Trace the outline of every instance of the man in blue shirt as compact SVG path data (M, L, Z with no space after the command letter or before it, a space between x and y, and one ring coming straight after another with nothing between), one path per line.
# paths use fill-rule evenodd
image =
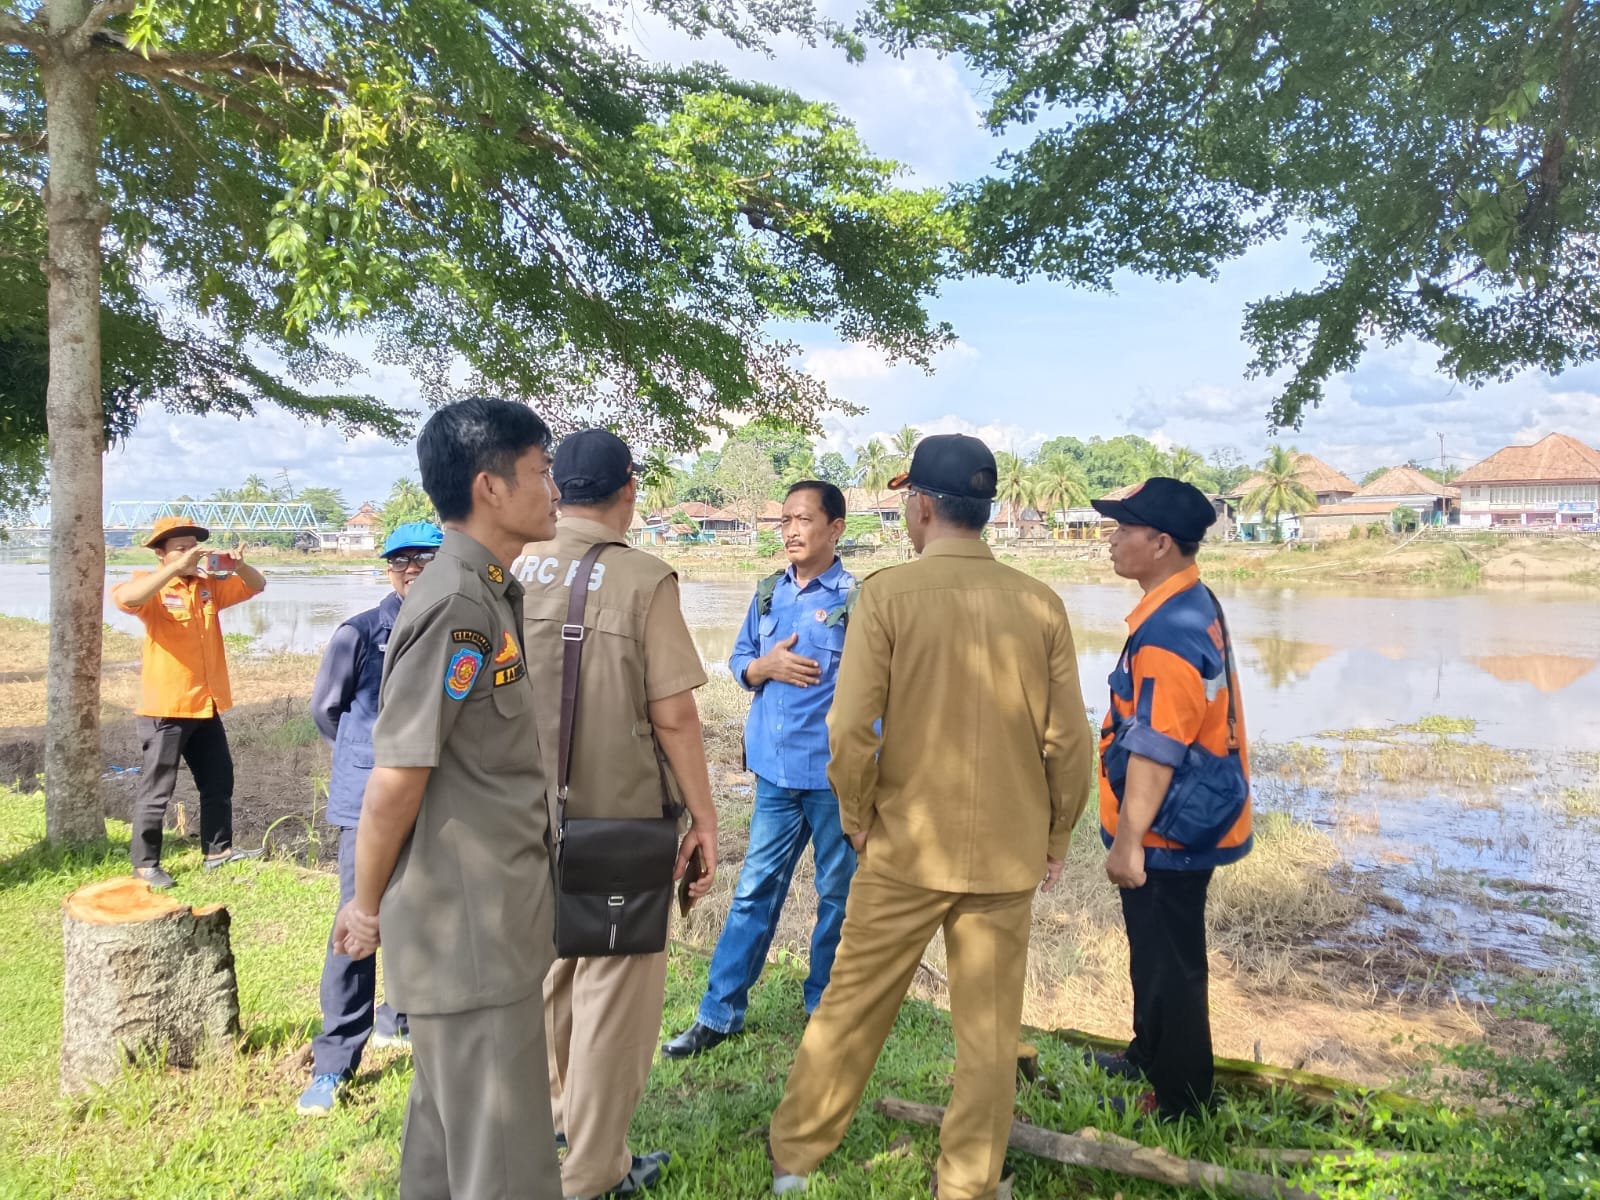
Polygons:
M443 538L441 529L430 522L411 522L395 528L382 547L392 591L380 604L345 621L329 641L314 686L311 708L319 732L334 747L328 791L327 821L339 831L340 908L353 899L355 843L363 793L374 762L372 738L387 640L408 588L432 559ZM376 1046L407 1044L406 1018L385 1003L374 1012L376 993L376 959L372 955L356 961L333 950L331 934L319 989L323 1026L313 1043L313 1080L298 1100L297 1111L304 1115L327 1115L334 1108L340 1088L353 1077L370 1036Z
M755 800L746 854L728 917L712 958L707 989L694 1024L662 1047L670 1058L695 1057L742 1031L749 993L761 973L795 869L809 839L814 847L818 910L803 1001L808 1014L815 1009L829 980L857 855L841 829L837 799L826 781L829 758L827 725L855 582L835 553L845 525L845 500L834 484L808 480L792 485L784 501L780 528L790 567L761 581L728 664L735 680L754 694L745 730L745 765L756 774Z

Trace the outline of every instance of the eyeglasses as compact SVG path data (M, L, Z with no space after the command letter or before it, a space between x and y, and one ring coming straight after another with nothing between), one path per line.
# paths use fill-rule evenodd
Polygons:
M436 553L432 551L420 551L409 554L397 554L389 557L387 561L388 569L392 572L402 572L414 565L420 569L435 559Z

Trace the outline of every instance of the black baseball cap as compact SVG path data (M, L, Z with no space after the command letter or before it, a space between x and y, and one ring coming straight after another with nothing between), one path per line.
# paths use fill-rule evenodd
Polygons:
M559 444L554 457L553 475L565 501L576 503L598 502L612 496L640 471L627 445L614 434L604 428L590 428L570 434Z
M1183 542L1199 542L1216 519L1216 512L1211 502L1199 489L1188 483L1167 477L1153 477L1138 485L1120 500L1103 499L1092 501L1092 507L1102 515L1125 525L1147 526Z
M995 459L988 447L979 439L959 434L927 436L917 443L908 472L892 478L887 486L893 490L917 489L953 498L991 500L997 495L997 471Z

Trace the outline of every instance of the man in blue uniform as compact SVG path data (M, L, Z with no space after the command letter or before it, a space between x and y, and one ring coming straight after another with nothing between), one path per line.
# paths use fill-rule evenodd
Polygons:
M393 591L377 606L348 619L335 632L326 649L314 687L311 709L318 731L334 747L327 806L327 821L339 830L340 907L354 895L354 847L363 793L373 765L372 736L387 640L408 588L432 559L444 536L432 522L412 522L397 527L384 542L383 553ZM330 937L319 992L324 1027L313 1041L313 1080L298 1100L297 1111L305 1115L325 1115L333 1111L340 1088L353 1077L368 1039L378 1046L408 1043L404 1016L385 1003L375 1010L376 958L354 959L334 951Z
M829 982L857 857L840 826L839 803L828 783L828 714L832 701L855 581L835 553L847 518L844 496L832 483L805 479L788 488L779 524L790 566L760 583L728 664L735 681L754 694L745 731L746 764L756 777L748 847L728 917L712 957L707 987L695 1023L662 1046L667 1058L696 1057L742 1031L749 995L764 966L795 868L809 840L813 844L818 908L802 1001L808 1014L815 1010Z

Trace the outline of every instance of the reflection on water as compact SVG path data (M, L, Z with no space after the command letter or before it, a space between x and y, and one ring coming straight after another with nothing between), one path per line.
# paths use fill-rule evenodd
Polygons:
M1476 718L1479 738L1506 747L1600 751L1600 605L1593 596L1514 592L1398 594L1251 588L1225 583L1219 586L1239 648L1243 700L1253 738L1283 742L1329 729L1409 723L1431 713ZM268 592L223 614L224 629L252 635L260 649L319 652L341 620L378 602L389 588L384 578L370 571L321 576L270 569ZM1060 585L1078 643L1086 706L1099 711L1105 704L1105 681L1127 632L1123 619L1138 599L1137 589L1117 584ZM708 665L723 670L753 594L754 580L690 579L681 584L685 615ZM0 613L47 619L48 579L42 566L0 565ZM138 621L115 610L107 599L106 620L117 628L138 634Z
M1477 657L1472 660L1478 667L1501 681L1529 683L1540 692L1551 693L1566 689L1595 669L1600 660L1566 655L1533 654Z

